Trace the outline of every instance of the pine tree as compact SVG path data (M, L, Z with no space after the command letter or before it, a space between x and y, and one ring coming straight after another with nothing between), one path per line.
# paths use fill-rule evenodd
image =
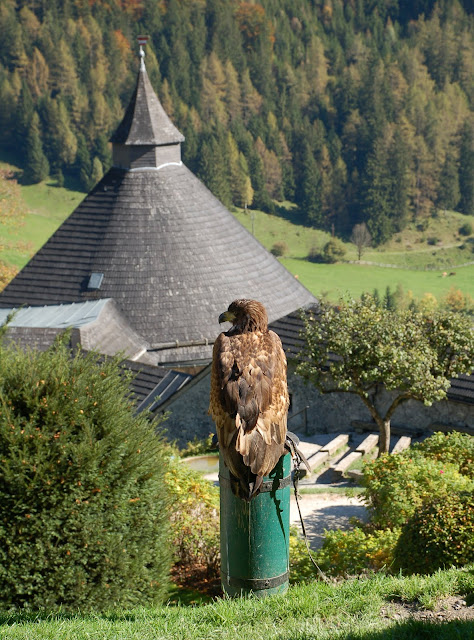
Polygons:
M474 126L467 122L461 132L459 179L460 193L461 197L459 205L462 212L469 215L474 214Z
M231 206L232 202L230 183L228 172L229 165L227 161L228 156L226 139L221 135L217 138L207 133L202 142L200 154L200 166L198 172L198 176L205 184L208 188L221 202L227 206Z
M372 295L374 302L377 307L381 307L381 303L380 296L379 292L377 288L374 288Z
M312 226L321 227L323 223L322 216L322 181L320 172L313 154L307 145L303 157L303 173L301 183L299 187L301 192L299 201L306 223Z
M383 300L383 308L392 311L396 309L396 300L394 294L391 290L390 286L387 286Z
M399 231L403 230L407 222L409 214L408 208L409 176L409 158L408 151L402 132L397 128L390 144L386 162L388 174L389 185L389 200L390 216L394 230Z
M39 129L39 115L34 111L30 124L26 141L26 156L24 170L24 181L28 184L35 184L46 179L49 173L49 163L43 151Z
M263 165L263 162L255 148L253 147L246 156L248 164L252 187L254 192L253 203L254 208L273 213L275 209L274 205L266 189L265 184Z
M448 151L440 175L438 183L438 196L436 204L441 208L451 210L456 209L461 196L460 191L458 166L452 153Z
M93 188L102 178L103 176L103 167L101 161L96 155L93 160L91 173L90 182Z
M14 118L16 117L16 107L17 99L15 95L14 90L10 81L9 75L4 69L0 69L0 102L1 106L0 113L0 142L4 144L12 144L14 132L13 129Z
M17 148L22 154L26 154L27 148L27 138L34 111L34 105L29 87L23 79L21 87L21 92L19 96L17 111L14 121L15 133L15 140Z
M78 134L78 143L75 166L78 173L81 186L84 191L88 192L91 186L91 177L92 165L90 155L85 138L82 134Z
M229 156L230 183L232 200L233 204L240 207L244 207L251 204L248 199L248 168L246 174L244 168L246 165L245 157L239 151L237 145L230 131L227 135L227 144Z
M364 219L375 243L378 244L382 243L389 239L393 231L391 217L390 194L390 180L387 174L386 155L385 147L382 140L378 139L375 143L373 149L368 158L367 164L362 181L362 210Z

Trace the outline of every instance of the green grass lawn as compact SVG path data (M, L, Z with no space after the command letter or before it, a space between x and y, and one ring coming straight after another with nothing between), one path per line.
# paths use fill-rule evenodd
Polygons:
M0 637L4 640L233 640L241 639L262 640L396 640L472 640L474 636L474 621L454 621L441 623L427 620L414 620L408 617L409 609L402 606L407 604L411 610L435 608L440 599L451 595L464 598L469 606L474 602L474 566L461 570L448 570L426 577L390 577L379 574L369 579L355 579L329 584L318 582L291 587L286 594L259 600L254 598L230 600L221 598L209 604L194 607L172 606L111 611L107 614L29 613L0 613Z
M21 186L19 199L17 206L19 214L18 218L0 226L0 261L21 269L36 252L41 247L82 200L86 194L61 187L56 187L50 179L36 185ZM6 162L0 162L0 168L12 170L14 174L18 174L19 168Z
M393 292L399 283L405 292L411 291L415 298L421 298L427 292L431 293L439 300L453 287L474 298L474 265L455 269L455 275L443 277L443 271L423 271L377 267L364 265L340 263L335 265L315 264L306 261L289 258L282 258L280 262L305 286L317 297L324 296L332 300L336 300L347 293L358 298L364 292L372 292L376 287L382 297L388 285Z
M424 225L412 222L400 233L395 234L388 243L375 249L369 247L363 252L362 261L401 266L409 268L443 268L474 261L474 236L466 237L460 235L458 230L466 221L474 227L474 216L468 216L455 212L439 212L438 217L426 221ZM257 211L243 210L237 209L233 214L269 251L277 243L283 243L286 247L285 258L306 258L312 249L320 250L330 238L330 233L298 225L296 215L291 220ZM350 261L358 259L356 247L351 242L346 242L344 260ZM429 244L436 239L436 244Z

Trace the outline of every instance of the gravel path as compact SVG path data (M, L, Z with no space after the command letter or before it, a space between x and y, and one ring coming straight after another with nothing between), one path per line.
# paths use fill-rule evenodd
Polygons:
M300 500L300 506L311 548L316 549L322 546L324 538L324 530L351 528L350 519L354 517L363 521L367 521L367 512L363 502L359 497L349 497L336 493L326 493L306 494L302 493ZM292 493L290 505L290 523L298 526L301 532L300 520L295 498Z

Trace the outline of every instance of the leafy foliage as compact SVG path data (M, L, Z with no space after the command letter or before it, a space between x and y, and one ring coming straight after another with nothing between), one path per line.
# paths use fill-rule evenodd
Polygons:
M391 418L399 404L409 399L417 399L427 405L444 398L452 377L471 371L474 360L474 336L470 321L460 314L443 311L425 315L409 309L400 311L379 307L371 296L364 296L360 301L344 300L337 307L322 301L316 314L305 314L304 346L301 359L296 372L306 380L316 385L323 393L348 392L360 396L381 431L380 453L388 452ZM387 408L382 411L377 403L377 393L382 389L395 392Z
M413 451L418 452L425 456L439 461L452 463L457 466L459 473L465 475L474 480L474 438L467 434L455 431L447 433L438 432L420 443L415 443L412 447Z
M179 454L182 458L187 457L201 455L216 451L216 445L214 442L214 434L210 433L207 437L203 438L196 436L191 440L187 442L185 448L180 450Z
M317 558L322 570L334 576L347 576L359 574L369 571L379 571L383 569L389 571L393 561L395 546L399 538L400 530L396 529L383 529L371 531L360 527L347 531L335 530L326 532L323 546Z
M449 493L428 502L415 512L404 527L395 550L395 566L399 567L410 573L431 573L439 569L454 566L462 566L474 561L474 494L472 490L460 493Z
M281 241L274 243L271 249L271 253L275 256L278 257L284 256L288 251L288 246L285 242Z
M332 238L324 245L322 254L323 262L332 264L340 260L345 256L346 250L342 242L336 238Z
M458 229L459 233L464 236L468 236L472 235L473 231L472 225L468 222L466 222Z
M370 512L372 525L380 529L394 528L403 526L423 504L435 497L445 497L464 490L474 489L473 480L459 472L457 463L449 462L430 456L429 450L425 451L426 455L416 450L409 450L398 455L385 455L376 460L365 465L363 482L366 487L365 498Z
M304 583L309 582L315 579L315 569L310 559L305 542L298 530L296 526L290 526L289 548L290 584Z
M218 576L220 555L219 520L219 494L217 489L199 473L190 469L186 463L182 461L176 451L170 461L165 480L172 499L172 510L171 523L173 535L174 562L178 565L194 567L205 567L209 577L214 578Z
M3 606L73 610L104 610L115 604L126 605L161 602L166 594L171 560L168 518L169 501L163 482L166 465L162 440L145 415L135 416L128 396L128 381L119 371L117 359L98 363L96 355L71 354L62 339L44 353L1 346L0 351L0 602Z
M473 561L474 547L474 475L470 463L474 445L472 436L456 432L448 434L437 433L400 454L383 456L364 465L365 500L369 509L370 519L369 524L358 524L350 531L326 531L323 547L317 557L318 564L330 575L348 575L381 570L395 573L401 568L405 571L427 573L450 565L461 566Z

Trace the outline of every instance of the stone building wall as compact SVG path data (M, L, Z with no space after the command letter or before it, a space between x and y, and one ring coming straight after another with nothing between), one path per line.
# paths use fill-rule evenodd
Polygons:
M197 376L196 381L192 381L160 408L169 414L164 425L168 438L182 447L195 438L203 439L216 431L214 423L208 414L210 387L210 370Z
M370 414L360 398L348 393L320 394L313 386L305 384L300 378L291 373L288 377L289 387L292 399L288 425L289 430L302 434L331 433L352 430L352 420L372 422ZM165 427L169 438L182 446L194 438L205 438L211 433L215 433L215 426L208 414L210 383L210 371L207 370L194 382L177 394L163 407L169 414ZM474 405L466 403L444 400L428 407L417 401L407 401L398 407L392 419L392 426L413 427L422 430L428 430L440 424L448 428L465 430L474 433ZM379 406L385 410L393 394L384 392L379 399ZM304 418L306 414L300 410L308 405L306 426Z
M324 395L319 393L313 386L306 385L299 377L289 374L289 386L292 397L293 410L289 414L289 429L301 433L305 431L304 413L297 414L303 407L307 406L307 434L336 432L351 429L351 424L353 420L372 422L372 418L368 410L359 397L348 393L333 393ZM435 403L431 406L426 406L421 402L410 400L398 406L392 418L392 425L413 427L423 431L431 429L437 425L443 425L447 428L459 429L474 432L474 405L466 403L445 400ZM377 399L377 407L385 412L395 394L383 391Z

